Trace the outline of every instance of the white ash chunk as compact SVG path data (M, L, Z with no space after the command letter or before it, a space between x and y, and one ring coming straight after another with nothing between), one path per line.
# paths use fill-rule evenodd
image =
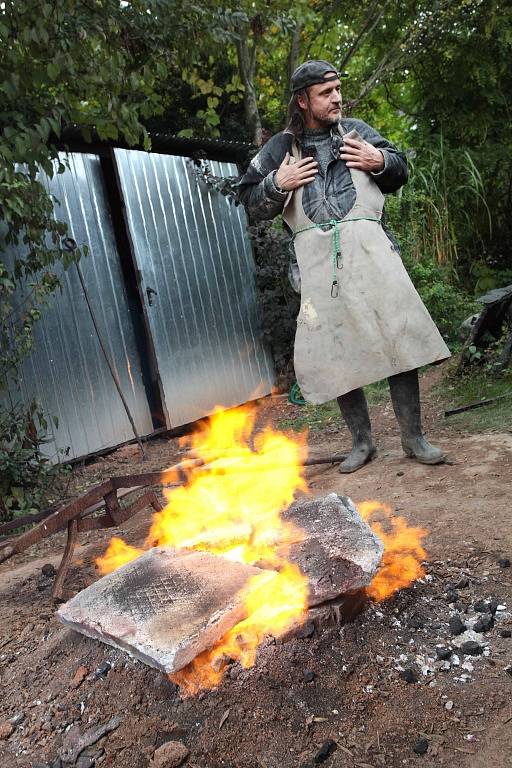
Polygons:
M369 585L381 561L384 549L383 544L360 515L351 499L332 493L324 497L301 500L291 505L282 515L284 520L292 522L304 531L305 539L292 545L289 557L309 579L309 606L315 605L338 597L343 594L355 591Z
M84 634L124 650L145 663L166 673L173 673L190 663L198 654L214 645L224 634L246 616L240 592L252 577L262 573L260 569L204 552L178 550L157 547L99 580L75 596L60 608L57 615L63 623Z

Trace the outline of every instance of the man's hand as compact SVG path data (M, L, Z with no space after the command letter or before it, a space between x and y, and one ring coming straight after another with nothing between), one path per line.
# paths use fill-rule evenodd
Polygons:
M275 176L275 181L278 187L285 191L290 191L309 183L314 179L318 171L317 167L318 165L317 161L310 157L305 158L289 165L290 154L287 153Z
M384 166L384 156L380 151L367 141L361 141L346 137L343 138L344 144L340 152L341 159L345 160L347 167L361 170L369 172L378 172L383 170Z

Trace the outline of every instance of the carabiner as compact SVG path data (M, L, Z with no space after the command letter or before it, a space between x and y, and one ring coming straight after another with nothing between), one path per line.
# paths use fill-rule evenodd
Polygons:
M331 297L333 298L337 298L339 294L339 284L337 280L333 280L331 287Z
M341 251L338 251L336 254L336 263L337 269L341 269L343 268L342 255Z

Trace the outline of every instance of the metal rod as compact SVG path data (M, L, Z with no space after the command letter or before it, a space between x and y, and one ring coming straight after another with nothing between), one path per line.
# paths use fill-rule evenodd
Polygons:
M512 391L492 398L486 399L480 401L456 408L445 411L444 416L446 418L453 415L482 407L493 403L502 399L512 397Z
M143 459L146 459L146 453L140 436L138 432L127 402L122 391L120 380L112 364L102 338L93 307L92 306L89 295L81 268L77 261L75 264L84 295L95 331L100 346L115 385L122 402L133 431L135 437L139 445Z

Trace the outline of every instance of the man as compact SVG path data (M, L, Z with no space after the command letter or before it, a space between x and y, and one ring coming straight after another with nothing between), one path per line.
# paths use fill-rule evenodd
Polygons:
M444 452L428 443L422 431L417 368L447 358L450 353L413 286L400 259L397 244L381 223L384 193L397 191L407 180L406 157L363 121L341 117L340 79L333 65L325 61L307 61L293 72L287 130L273 137L252 161L239 186L240 197L252 219L272 219L280 213L292 234L300 274L301 300L295 343L295 371L303 396L315 405L336 398L352 437L352 450L340 466L340 472L355 472L376 454L363 386L387 376L393 405L400 428L404 453L425 464L444 462Z

